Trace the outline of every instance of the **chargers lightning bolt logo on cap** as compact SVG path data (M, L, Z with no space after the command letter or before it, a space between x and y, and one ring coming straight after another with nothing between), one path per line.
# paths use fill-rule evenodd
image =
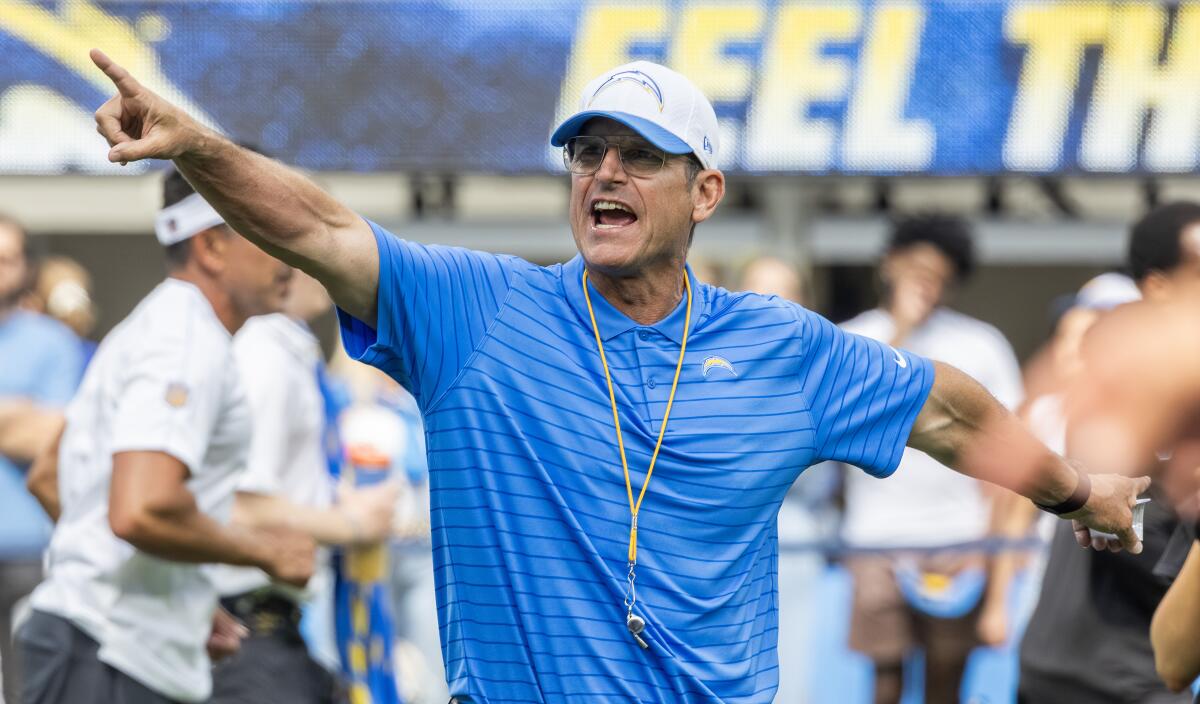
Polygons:
M651 77L639 70L625 70L613 74L594 91L588 105L592 104L600 93L607 88L621 82L632 82L639 85L657 101L659 113L665 108L662 90L657 83Z
M737 374L730 362L724 358L719 356L710 356L704 360L702 367L702 374L706 379L714 369L722 369L726 371L731 375L737 378Z

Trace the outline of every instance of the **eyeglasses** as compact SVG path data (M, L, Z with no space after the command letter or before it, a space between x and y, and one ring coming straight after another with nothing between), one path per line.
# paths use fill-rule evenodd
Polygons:
M612 142L598 136L576 136L567 140L563 152L564 163L568 171L576 175L586 176L596 173L600 168L610 147L616 147L619 158L623 168L628 175L638 177L652 176L660 171L666 162L668 156L665 151L650 146Z

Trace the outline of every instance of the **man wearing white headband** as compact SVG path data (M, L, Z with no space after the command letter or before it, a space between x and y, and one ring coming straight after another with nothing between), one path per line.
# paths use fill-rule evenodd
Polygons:
M217 136L150 91L98 50L91 56L119 90L95 115L114 162L168 157L238 231L322 281L340 307L344 340L351 355L386 371L415 395L425 416L430 470L432 536L446 671L452 695L461 702L770 702L778 683L776 585L776 514L790 485L809 464L826 459L853 463L880 477L894 471L906 442L958 468L987 423L1012 434L1025 432L982 387L955 369L846 333L796 304L756 294L734 294L697 281L685 263L694 228L713 214L724 194L717 121L711 104L688 79L659 65L639 61L609 70L585 87L579 111L553 132L571 183L569 222L580 254L567 264L541 268L517 258L407 242L360 218L299 174ZM1049 509L1119 533L1123 546L1138 550L1129 508L1146 481L1108 475L1086 478L1044 447L1036 477L1008 483Z
M163 209L156 221L156 236L166 248L169 275L101 343L78 392L67 409L65 430L31 470L30 484L57 524L46 555L47 577L30 598L34 613L17 634L25 672L22 701L28 704L79 703L129 704L206 701L212 688L207 644L227 649L236 645L240 627L226 616L216 621L218 594L202 563L218 562L259 567L282 581L302 585L312 571L313 545L309 538L287 531L234 528L227 525L238 475L244 470L251 436L251 417L233 354L233 335L249 317L280 310L292 270L237 235L177 172L166 177ZM42 479L57 473L57 482Z

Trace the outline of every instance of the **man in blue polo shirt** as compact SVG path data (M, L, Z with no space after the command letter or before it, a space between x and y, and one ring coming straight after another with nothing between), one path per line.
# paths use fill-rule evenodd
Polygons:
M92 57L120 91L95 115L114 162L169 157L236 230L320 279L338 302L349 353L388 372L414 394L425 417L431 484L431 517L444 659L451 693L462 702L625 701L770 702L777 686L776 512L793 480L810 464L825 459L853 463L882 478L893 471L907 442L955 466L989 422L1000 432L1024 432L981 387L952 368L844 332L794 303L753 294L735 294L697 282L684 263L695 226L712 215L724 193L715 115L707 99L685 78L656 64L637 62L608 71L586 87L580 111L554 131L571 177L570 223L580 255L565 264L542 268L516 258L405 242L360 218L294 171L236 147L145 88L99 51ZM1149 480L1078 473L1047 449L1034 479L1009 484L1050 509L1120 533L1125 548L1140 549L1131 527L1130 504Z
M27 469L44 447L52 443L62 424L62 409L74 394L84 368L84 355L78 339L70 329L53 318L21 309L19 303L32 279L34 263L30 254L30 236L21 224L0 213L0 507L0 619L0 665L3 669L1 700L16 701L21 678L11 648L13 606L35 588L43 575L40 555L49 540L52 524L26 487Z

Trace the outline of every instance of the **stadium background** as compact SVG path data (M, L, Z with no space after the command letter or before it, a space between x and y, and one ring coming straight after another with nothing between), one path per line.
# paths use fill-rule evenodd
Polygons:
M664 62L690 76L714 101L722 126L722 167L729 176L729 194L717 217L698 231L694 253L714 263L727 282L755 254L776 253L812 271L818 309L838 321L875 304L874 267L892 214L934 209L967 215L976 222L982 270L956 299L957 308L999 326L1024 358L1046 337L1053 300L1122 259L1126 223L1153 203L1200 194L1200 3L956 0L912 2L619 2L440 0L416 2L113 2L0 0L0 209L24 221L49 250L81 261L94 277L101 335L162 277L161 257L151 231L159 199L159 164L110 165L90 117L111 89L87 59L87 49L99 45L146 83L223 132L306 169L358 211L408 238L513 253L540 262L562 261L574 252L565 219L567 184L558 155L546 145L551 126L574 106L582 82L609 66L639 57Z

